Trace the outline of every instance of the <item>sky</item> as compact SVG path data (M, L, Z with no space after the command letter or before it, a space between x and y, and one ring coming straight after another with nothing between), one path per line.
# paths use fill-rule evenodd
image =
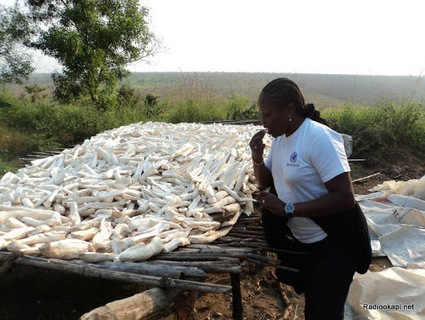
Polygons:
M134 72L263 72L341 74L370 75L412 75L417 76L425 74L425 54L423 0L290 0L141 0L140 4L150 9L150 19L151 29L161 41L163 48L153 58L130 65L129 69ZM50 72L58 68L54 61L36 55L35 60L38 72ZM1 0L1 4L11 0Z

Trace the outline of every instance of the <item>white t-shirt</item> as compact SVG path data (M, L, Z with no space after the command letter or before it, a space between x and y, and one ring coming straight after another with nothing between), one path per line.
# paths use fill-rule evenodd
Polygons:
M272 173L277 194L282 201L295 203L310 201L322 196L328 192L324 183L342 173L350 171L342 136L338 133L326 126L307 118L297 130L288 137L283 135L273 139L265 165ZM324 239L327 235L312 219L304 217L294 217L287 222L294 236L302 243L313 243Z

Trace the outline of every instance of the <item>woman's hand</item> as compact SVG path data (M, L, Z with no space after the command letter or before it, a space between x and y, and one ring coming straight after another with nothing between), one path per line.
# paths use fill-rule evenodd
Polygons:
M266 133L266 130L261 130L253 135L250 141L249 145L251 149L252 155L254 174L260 188L263 189L270 187L273 181L271 172L264 164L263 154L265 146L263 139Z
M264 142L263 144L263 139L265 135L266 131L264 130L258 131L260 132L255 133L251 139L249 144L251 149L252 154L252 158L255 162L259 163L264 160L263 159L263 153L265 146Z
M253 198L257 200L260 204L261 208L269 210L272 213L279 216L285 216L285 212L284 208L286 204L275 195L271 193L264 191L257 191L252 194Z

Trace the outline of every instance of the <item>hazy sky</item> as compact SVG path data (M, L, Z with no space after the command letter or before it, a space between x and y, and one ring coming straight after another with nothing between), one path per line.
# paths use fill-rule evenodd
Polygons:
M425 54L423 0L406 0L402 1L384 0L256 0L140 0L141 4L149 8L153 32L161 39L164 49L153 58L149 65L143 61L129 68L133 71L166 71L199 72L204 71L271 72L388 75L422 75L425 71ZM39 70L44 71L55 67L53 63L37 58Z

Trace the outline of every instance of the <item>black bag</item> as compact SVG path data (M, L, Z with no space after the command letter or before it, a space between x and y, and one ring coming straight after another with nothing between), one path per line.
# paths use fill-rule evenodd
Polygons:
M353 208L332 215L312 218L328 235L329 239L339 246L344 252L347 252L357 272L363 274L367 272L371 263L372 253L371 242L366 219L357 201Z

